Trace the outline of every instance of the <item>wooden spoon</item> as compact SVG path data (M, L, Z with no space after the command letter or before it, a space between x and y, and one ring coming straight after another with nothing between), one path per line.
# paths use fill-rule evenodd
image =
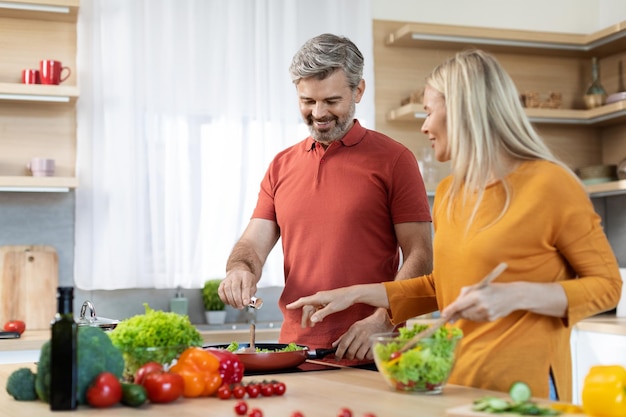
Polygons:
M250 343L249 347L244 351L247 353L256 353L255 340L255 332L256 328L255 323L251 323L250 326Z
M417 344L421 340L432 335L443 325L449 320L442 317L432 323L430 327L413 336L405 345L394 354L395 358L399 357L399 355L409 350ZM502 262L481 280L472 290L475 290L484 288L503 272L508 266L506 263Z

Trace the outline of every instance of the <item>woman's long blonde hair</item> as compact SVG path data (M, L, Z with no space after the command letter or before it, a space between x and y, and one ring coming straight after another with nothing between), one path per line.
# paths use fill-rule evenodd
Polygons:
M486 187L494 179L501 180L506 194L505 203L501 211L490 224L495 222L507 211L512 195L504 177L511 170L509 159L500 157L506 155L515 160L546 160L559 164L571 172L562 162L558 161L533 128L525 113L513 81L495 57L483 51L473 49L460 52L435 68L426 80L426 85L443 95L446 105L448 142L451 162L452 184L444 198L447 202L449 217L454 204L466 204L469 199L475 202L468 229L475 217Z

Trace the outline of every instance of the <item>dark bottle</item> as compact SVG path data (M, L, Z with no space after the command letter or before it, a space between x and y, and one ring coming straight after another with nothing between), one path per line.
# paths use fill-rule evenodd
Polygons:
M73 315L73 287L58 287L57 292L58 307L55 319L52 324L50 378L50 410L72 410L77 408L77 338L78 326Z

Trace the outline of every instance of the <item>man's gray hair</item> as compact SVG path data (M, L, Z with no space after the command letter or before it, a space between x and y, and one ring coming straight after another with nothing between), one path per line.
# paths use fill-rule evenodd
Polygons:
M321 80L325 79L337 70L341 69L345 72L350 88L355 89L361 80L363 74L364 60L363 56L355 44L347 38L331 34L322 34L307 41L294 56L289 70L293 84L297 84L301 79L312 77Z

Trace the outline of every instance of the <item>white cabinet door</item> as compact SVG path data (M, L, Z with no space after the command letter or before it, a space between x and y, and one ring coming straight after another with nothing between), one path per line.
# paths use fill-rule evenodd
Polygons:
M595 365L621 365L626 367L626 335L620 335L577 330L579 329L574 329L572 333L571 342L573 366L573 403L581 405L581 397L584 380L591 367Z

